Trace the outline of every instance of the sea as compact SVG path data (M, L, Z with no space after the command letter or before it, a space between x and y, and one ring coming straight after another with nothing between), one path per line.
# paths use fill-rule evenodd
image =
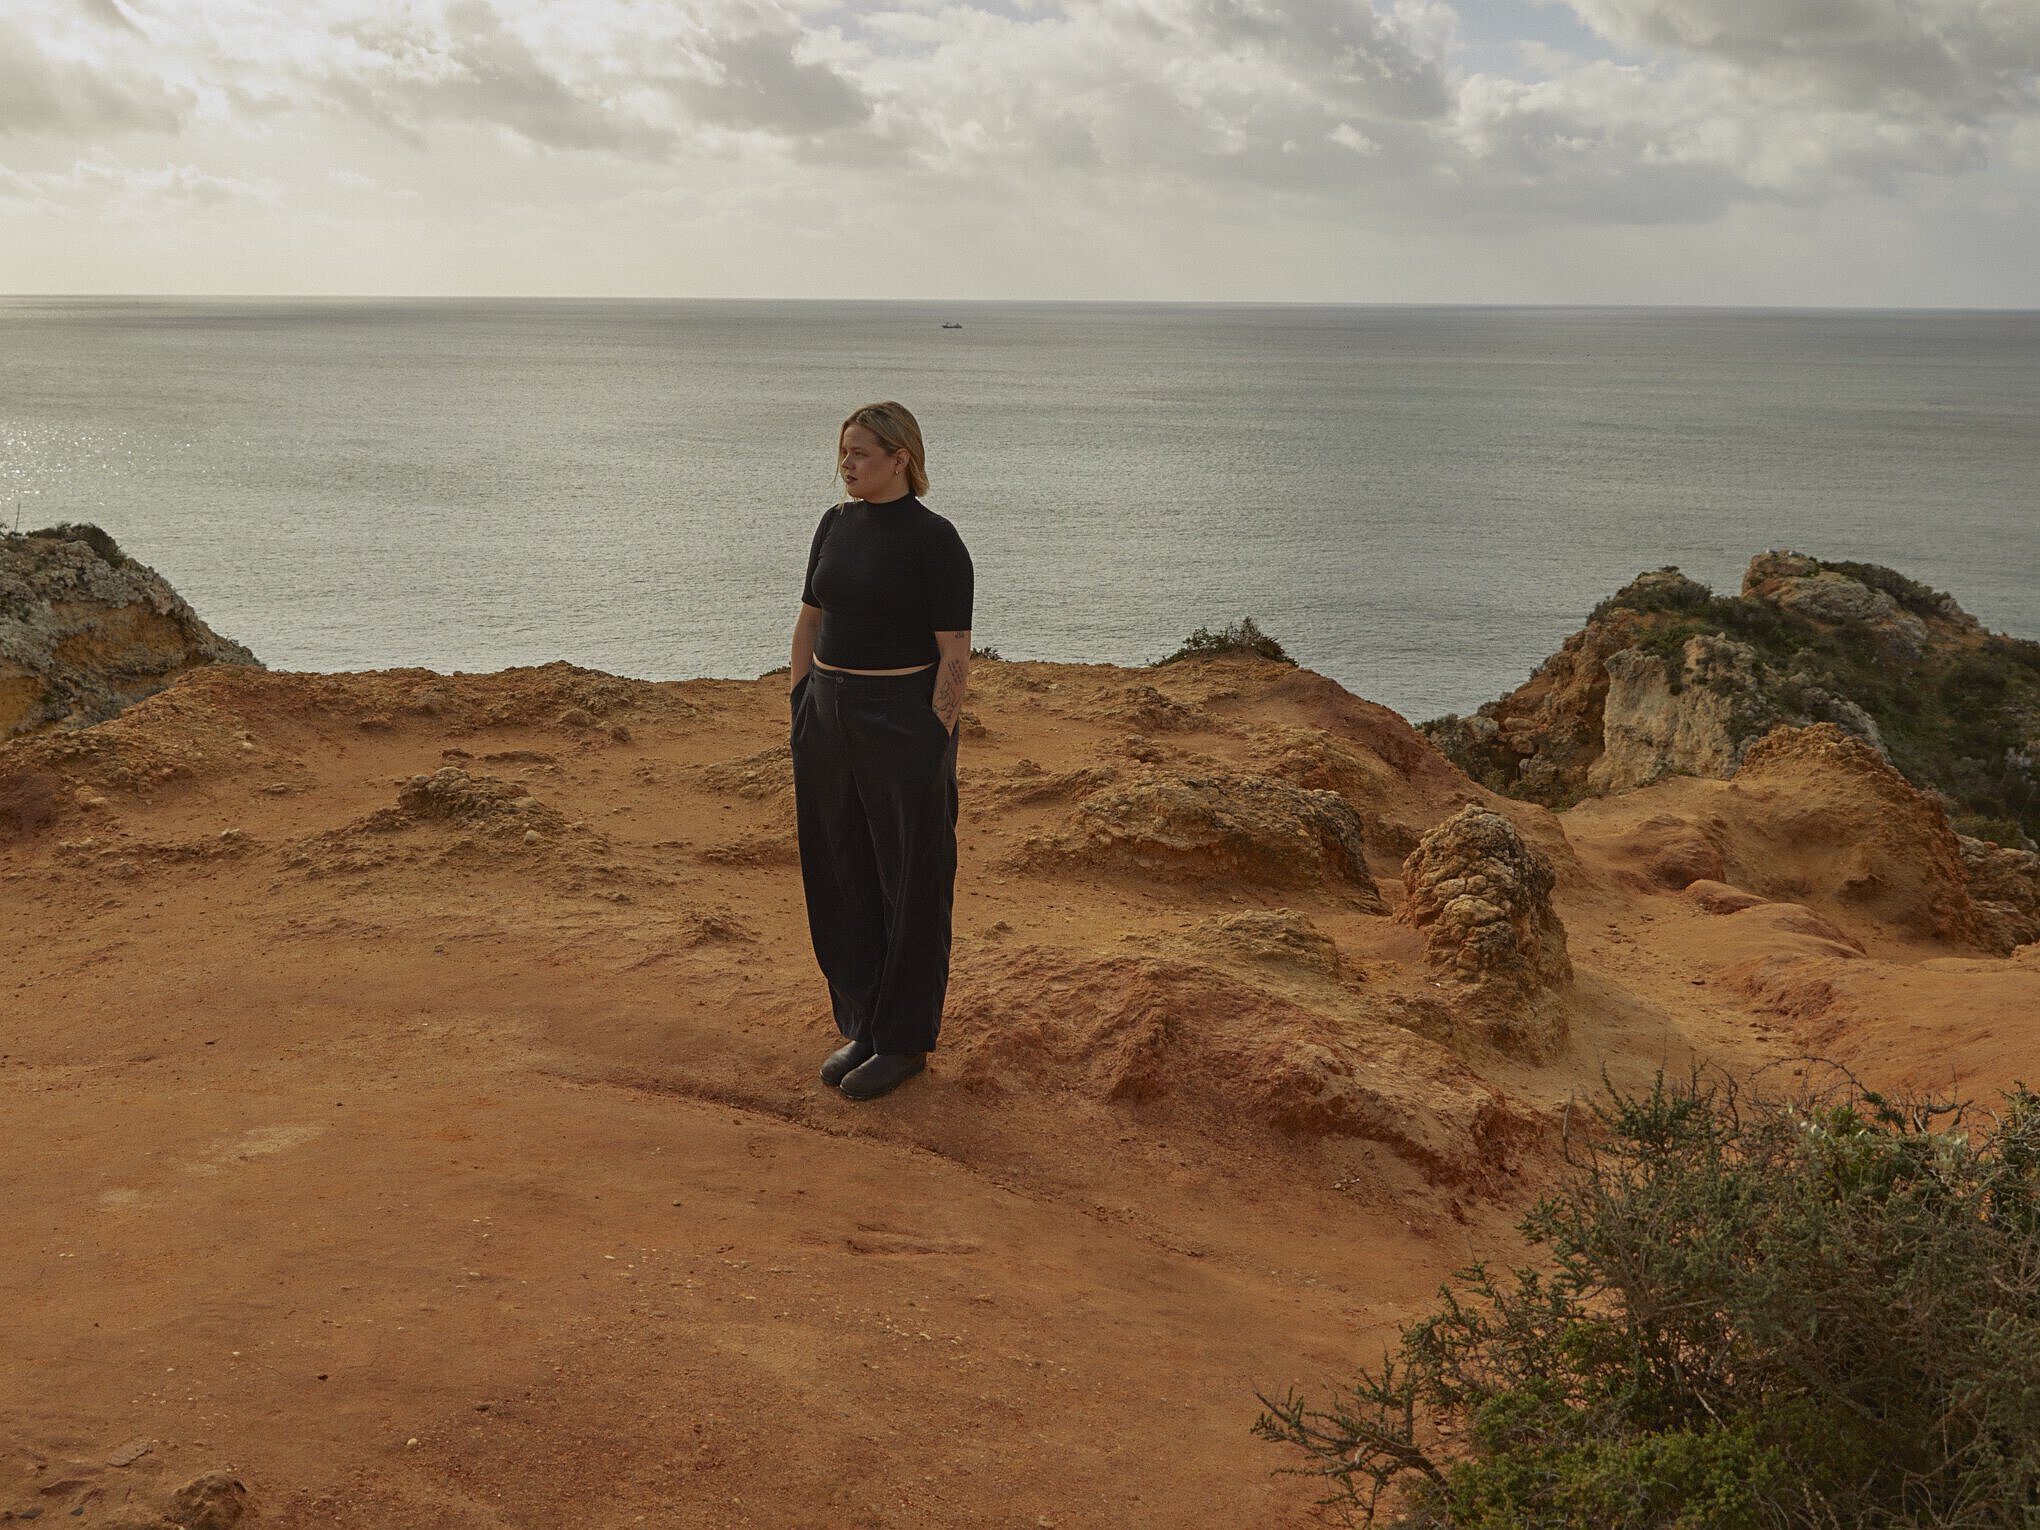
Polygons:
M644 679L757 675L785 661L813 526L840 493L831 473L837 424L858 403L898 398L924 425L934 507L958 526L976 562L975 640L1008 658L1144 664L1205 628L1250 616L1298 661L1415 720L1469 709L1519 684L1605 598L1641 571L1668 565L1730 593L1752 555L1773 548L1885 564L1956 597L1991 629L2040 636L2040 312L2004 312L757 301L15 298L0 299L0 522L19 529L89 520L169 579L205 620L277 669L486 671L558 660Z

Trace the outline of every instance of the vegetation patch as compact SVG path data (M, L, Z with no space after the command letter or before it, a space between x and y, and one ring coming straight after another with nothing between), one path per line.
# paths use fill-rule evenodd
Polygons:
M1441 1309L1403 1331L1398 1349L1344 1392L1314 1406L1293 1392L1265 1404L1255 1432L1295 1450L1350 1522L1415 1530L1729 1530L1733 1527L1925 1526L2028 1530L2040 1520L2040 1096L2016 1087L1983 1119L1950 1105L1897 1105L1852 1083L1821 1095L1771 1101L1697 1078L1675 1087L1661 1080L1646 1096L1609 1091L1559 1193L1542 1201L1520 1225L1548 1261L1500 1276L1477 1264L1441 1291Z
M1250 615L1214 631L1200 625L1177 650L1154 662L1158 666L1185 660L1236 657L1256 657L1292 665L1296 662L1289 657L1278 641L1263 632Z

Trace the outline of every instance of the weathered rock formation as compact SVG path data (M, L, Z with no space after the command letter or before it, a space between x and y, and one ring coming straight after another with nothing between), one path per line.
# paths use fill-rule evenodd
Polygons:
M1973 901L1959 844L1936 797L1910 786L1875 750L1828 724L1777 730L1748 750L1742 769L1718 801L1709 825L1724 847L1729 882L1769 897L1808 902L1853 922L1870 920L1902 936L1971 947L2007 949Z
M221 663L255 666L260 662L246 648L213 632L157 573L123 554L112 538L93 526L63 526L33 533L0 535L0 740L54 725L81 726L109 719L129 705L164 688L181 673L201 665Z
M1828 723L1886 755L1914 784L1941 794L1959 819L1995 839L2040 833L2040 645L1987 634L1952 598L1873 565L1825 562L1794 553L1771 552L1753 559L1736 597L1721 597L1669 567L1641 576L1603 605L1521 688L1465 717L1440 718L1423 729L1448 756L1488 787L1553 806L1678 775L1732 777L1756 741L1775 727Z
M1467 989L1476 1006L1494 1014L1489 1039L1538 1055L1547 1054L1562 1038L1565 1026L1560 1008L1539 1002L1552 990L1570 984L1573 975L1563 926L1551 903L1554 875L1548 862L1525 843L1506 817L1471 804L1429 831L1404 863L1405 901L1397 917L1425 933L1427 961Z
M1337 793L1301 788L1262 776L1230 773L1191 776L1152 770L1138 779L1093 793L1076 804L1068 831L1034 841L1023 854L1027 862L1082 864L1168 878L1242 882L1258 886L1321 889L1377 913L1384 907L1365 861L1365 833L1359 814Z
M950 991L944 1037L955 1069L976 1090L995 1094L1011 1086L1038 1093L1049 1088L1132 1108L1151 1118L1179 1118L1223 1139L1245 1128L1273 1128L1300 1138L1354 1137L1381 1143L1440 1183L1478 1183L1508 1164L1535 1129L1453 1051L1381 1016L1352 1011L1329 1014L1198 962L1137 956L1097 956L1042 944L984 956L958 969Z
M1969 836L1958 836L1958 845L1970 892L1997 945L2010 948L2040 940L2040 854L2002 846Z

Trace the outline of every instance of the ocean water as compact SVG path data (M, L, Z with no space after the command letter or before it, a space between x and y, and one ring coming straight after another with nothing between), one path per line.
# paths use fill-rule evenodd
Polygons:
M834 427L855 403L899 397L918 413L930 444L931 504L958 524L978 567L976 638L1010 658L1143 662L1170 650L1195 627L1251 614L1302 662L1415 719L1469 709L1513 686L1603 598L1642 570L1668 564L1731 591L1751 554L1774 546L1887 564L1954 595L1993 629L2040 634L2040 314L899 303L74 299L0 298L0 520L23 527L90 519L167 577L207 620L277 668L486 670L558 659L643 678L754 675L784 661L813 522L831 500Z

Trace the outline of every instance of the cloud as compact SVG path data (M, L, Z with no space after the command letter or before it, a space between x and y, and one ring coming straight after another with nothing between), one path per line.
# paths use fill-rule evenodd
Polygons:
M298 185L328 198L370 190L343 178L356 165L422 186L428 209L504 199L563 207L652 187L686 194L745 180L791 188L779 215L825 227L836 193L881 188L900 208L990 224L1012 216L1101 228L1169 208L1229 226L1279 216L1376 231L1639 227L1718 220L1736 206L1798 207L2035 163L2040 4L2019 0L1564 0L1585 30L1558 29L1575 49L1602 38L1606 57L1529 44L1508 69L1472 70L1453 8L1442 0L679 0L297 0L225 0L123 9L123 0L13 0L0 32L0 132L88 150L121 134L183 135L173 154L231 183L245 159L221 147L269 140L310 146Z
M81 0L81 7L88 16L103 25L139 34L141 30L120 7L117 0Z
M674 91L698 119L711 124L796 137L811 137L858 125L871 116L872 106L860 87L825 64L798 58L804 36L792 24L705 37L700 56L712 67L710 78L677 84Z
M1939 112L1985 115L2033 111L2040 68L2040 9L2026 0L1753 0L1569 0L1580 17L1600 34L1622 45L1719 60L1841 109L1902 115Z
M19 172L0 167L0 194L21 202L35 203L46 210L59 208L118 218L144 218L162 210L184 209L277 208L287 199L284 188L270 180L218 175L189 163L167 163L157 166L132 166L101 153L76 162L67 171Z
M609 78L575 82L539 55L485 0L453 0L439 12L371 17L334 25L330 34L340 45L312 74L312 82L330 101L422 146L425 127L445 123L499 126L536 147L566 151L604 151L655 158L669 154L678 138L671 124L648 118L628 99L628 82Z
M0 21L0 134L94 136L136 132L174 133L180 129L193 105L192 95L117 58L65 56L63 36L41 37L19 26Z

